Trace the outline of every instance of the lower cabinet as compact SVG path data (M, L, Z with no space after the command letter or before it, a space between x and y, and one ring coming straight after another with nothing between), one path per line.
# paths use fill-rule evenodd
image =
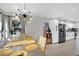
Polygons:
M46 33L44 33L44 37L46 38L46 44L51 44L52 42L52 33L48 32Z
M69 40L74 39L74 32L67 32L66 35L66 40Z

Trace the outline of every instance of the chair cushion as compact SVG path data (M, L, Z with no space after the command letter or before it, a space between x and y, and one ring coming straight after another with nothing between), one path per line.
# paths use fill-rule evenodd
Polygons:
M46 47L46 38L42 36L40 36L40 38L37 42L37 43L39 46L42 52L44 52Z
M33 38L31 37L23 37L22 40L33 40Z
M3 46L4 47L10 47L15 46L28 44L37 42L34 40L22 40L20 41L14 42L10 42Z
M0 56L7 56L9 55L14 51L8 48L3 48L5 49L1 49L0 52Z
M29 51L34 50L39 47L36 45L38 44L30 44L26 46L25 47L24 49Z
M28 53L24 50L17 50L19 51L15 51L9 56L28 56Z

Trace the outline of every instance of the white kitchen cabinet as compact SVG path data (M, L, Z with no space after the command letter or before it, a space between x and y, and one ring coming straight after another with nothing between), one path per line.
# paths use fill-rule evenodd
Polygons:
M74 39L74 32L66 32L66 40L69 40Z
M57 20L51 20L50 19L49 24L51 30L52 36L52 43L57 43L59 40L59 32L58 27L59 21Z

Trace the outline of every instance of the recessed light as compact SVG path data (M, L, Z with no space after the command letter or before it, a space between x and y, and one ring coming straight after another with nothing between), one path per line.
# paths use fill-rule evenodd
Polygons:
M59 17L62 15L58 14L56 15Z
M74 8L72 8L72 11L76 11L76 9Z
M18 9L17 5L16 8L17 9Z

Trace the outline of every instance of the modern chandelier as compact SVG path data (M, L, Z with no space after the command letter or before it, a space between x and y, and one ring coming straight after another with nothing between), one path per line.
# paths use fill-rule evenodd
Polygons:
M20 19L20 20L24 20L31 21L33 17L34 16L28 15L33 12L32 11L32 10L27 11L26 8L26 4L24 2L23 9L22 11L21 9L17 8L17 11L20 13L16 14L16 17Z

